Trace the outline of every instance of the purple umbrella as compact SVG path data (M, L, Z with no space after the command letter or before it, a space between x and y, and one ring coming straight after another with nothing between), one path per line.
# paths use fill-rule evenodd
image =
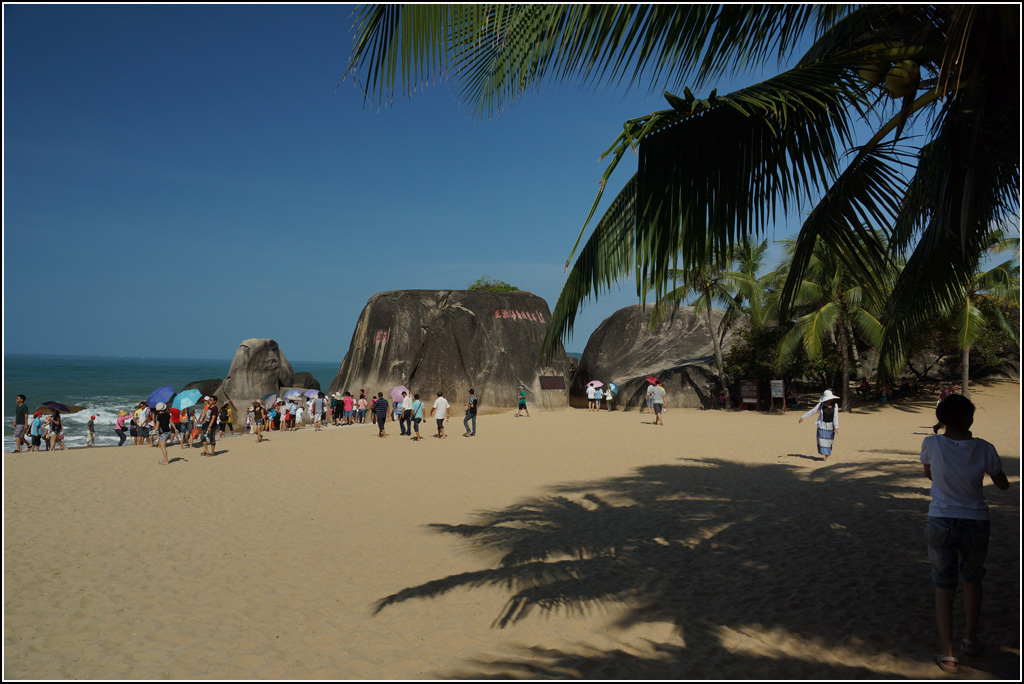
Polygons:
M311 389L305 392L305 396L311 398L315 398L319 396L320 390L315 389Z
M158 403L170 404L171 400L175 394L174 388L170 386L163 386L153 391L147 401L147 406L154 409Z
M394 388L391 392L391 397L393 401L397 402L402 400L402 392L405 392L407 394L411 394L409 390L404 386L399 385Z

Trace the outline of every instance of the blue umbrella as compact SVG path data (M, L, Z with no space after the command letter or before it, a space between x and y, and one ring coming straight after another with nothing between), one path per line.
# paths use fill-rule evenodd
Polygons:
M193 389L191 390L185 390L175 396L171 404L171 407L179 410L186 409L196 404L203 396L201 391L197 389Z
M276 393L270 393L263 396L260 400L260 404L265 408L269 408L274 405L275 401L277 400L278 394Z
M305 396L311 398L315 398L319 395L320 391L315 389L310 389L305 392Z
M293 389L285 393L284 398L289 399L302 396L302 391L297 389Z
M619 390L618 386L614 383L610 382L608 385L609 390L614 394L617 394Z
M175 394L174 388L170 386L165 386L154 390L147 400L147 404L150 408L154 408L159 403L164 403L166 404L171 401Z

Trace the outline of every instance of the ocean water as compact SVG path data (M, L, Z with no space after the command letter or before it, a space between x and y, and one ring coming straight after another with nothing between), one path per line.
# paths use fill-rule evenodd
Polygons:
M55 401L68 405L86 406L86 411L63 416L65 431L65 444L70 447L81 447L86 445L86 424L92 415L96 416L96 446L116 445L120 438L113 432L118 410L131 408L147 398L158 387L169 385L179 390L191 382L214 378L223 378L229 370L231 360L62 356L4 355L3 387L4 413L4 452L14 450L13 426L17 394L24 394L27 398L26 404L31 412L46 401ZM340 366L340 362L298 362L290 362L295 372L310 372L324 390L329 386Z

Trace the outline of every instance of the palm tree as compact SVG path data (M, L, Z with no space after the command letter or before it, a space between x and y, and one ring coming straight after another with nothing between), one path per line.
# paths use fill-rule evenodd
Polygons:
M949 310L962 356L961 385L963 395L970 397L969 382L970 352L985 326L993 322L1004 330L1019 344L1019 331L1007 320L999 306L1020 301L1019 238L1006 238L1000 231L990 237L988 254L994 256L1009 252L1013 254L1012 258L997 264L986 270L976 272L963 289L961 296ZM976 266L980 267L980 258Z
M848 381L850 377L853 333L854 328L874 347L881 343L883 328L878 316L881 306L879 302L873 301L869 290L860 284L846 264L822 239L813 251L802 281L798 286L794 307L802 313L780 344L778 366L782 366L791 361L798 347L802 345L809 359L821 357L827 341L837 349L841 365L841 381L838 388L844 411L848 411L851 403ZM779 270L769 276L770 280L783 281L788 279L789 264L784 264ZM797 247L796 240L787 240L787 254L791 257ZM871 249L879 249L882 245L875 245Z
M740 316L747 315L754 327L762 327L764 320L764 290L757 275L763 263L767 249L767 240L755 245L749 240L744 240L719 258L714 258L705 263L687 270L672 269L669 273L674 282L683 283L668 292L655 307L650 322L652 330L668 312L674 312L682 301L691 296L695 314L704 314L714 350L716 371L722 388L729 387L722 351L722 343L728 331ZM717 328L713 325L712 310L714 304L718 304L726 311Z
M407 93L437 77L448 78L460 99L478 116L492 115L543 82L572 79L629 87L645 84L653 91L663 89L669 108L626 121L605 155L611 157L600 190L566 264L573 264L549 325L546 347L570 332L580 305L632 274L640 297L660 301L672 288L672 269L690 270L746 236L763 234L782 215L813 205L800 230L780 301L784 310L793 306L818 241L826 243L865 287L880 296L888 261L906 256L906 267L890 292L881 351L886 371L896 373L915 333L959 297L992 228L1017 211L1019 191L1020 9L1018 5L548 5L366 6L357 18L357 37L348 72L362 76L366 98L387 102L400 82ZM814 41L793 66L763 81L723 95L694 96L687 84L699 90L728 72L789 58L812 37ZM582 243L606 181L627 151L638 154L638 169ZM867 251L870 228L886 231L891 252Z

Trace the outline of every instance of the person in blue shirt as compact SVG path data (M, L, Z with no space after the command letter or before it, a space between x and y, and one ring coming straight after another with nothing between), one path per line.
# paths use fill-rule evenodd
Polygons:
M31 447L28 451L40 451L40 446L42 442L43 427L42 412L36 412L32 421L30 429Z
M419 426L424 417L424 412L425 406L422 401L420 401L418 394L414 394L414 400L411 407L413 415L413 420L415 435L415 441L421 441Z

